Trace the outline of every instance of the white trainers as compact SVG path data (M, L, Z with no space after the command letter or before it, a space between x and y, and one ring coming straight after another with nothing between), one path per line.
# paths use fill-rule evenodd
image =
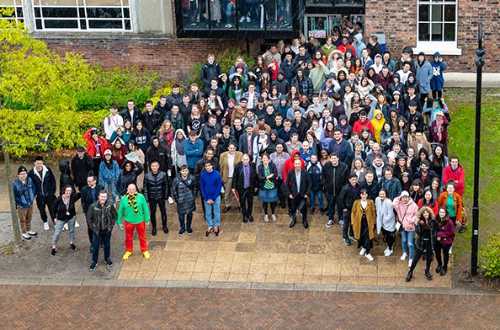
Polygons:
M366 249L365 248L361 248L360 252L359 253L360 256L364 256L366 252Z
M266 213L264 216L264 220L266 223L269 222L269 217Z
M388 256L389 250L388 246L384 251L384 256Z
M24 233L21 235L24 240L30 240L31 238L31 237L28 233Z
M449 250L449 255L452 255L452 247L454 246L451 246Z
M412 261L414 260L410 259L409 259L408 263L408 267L410 268L412 264Z
M387 257L391 256L393 254L393 250L389 249L388 252Z
M277 220L277 218L275 214L272 214L271 218L273 222L276 222Z
M68 229L69 228L67 223L65 223L63 227L63 231L67 231Z
M46 232L47 231L50 229L48 222L44 222L43 224L43 228Z
M365 254L365 256L369 261L373 261L374 260L373 256L369 253Z
M406 260L407 254L405 253L403 253L400 259L402 261Z
M79 221L75 221L75 228L79 228L80 226L81 225L77 222Z

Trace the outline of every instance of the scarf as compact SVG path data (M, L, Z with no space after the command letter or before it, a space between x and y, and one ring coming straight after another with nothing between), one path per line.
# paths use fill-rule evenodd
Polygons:
M128 204L133 210L135 214L138 214L139 212L136 198L137 194L131 194L133 195L128 194L127 196L128 200Z

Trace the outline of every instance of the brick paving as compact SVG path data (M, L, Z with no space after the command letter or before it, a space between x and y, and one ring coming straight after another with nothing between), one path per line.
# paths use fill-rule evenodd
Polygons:
M0 286L0 296L10 299L0 299L0 309L2 313L2 329L66 329L70 328L93 329L303 329L471 329L500 329L500 296L455 296L424 294L338 293L322 292L225 289L177 289L139 288L22 286Z

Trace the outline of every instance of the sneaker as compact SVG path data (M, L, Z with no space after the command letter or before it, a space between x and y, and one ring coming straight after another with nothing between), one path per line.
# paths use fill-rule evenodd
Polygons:
M269 222L269 217L266 213L266 215L264 215L264 222L267 222L265 223Z
M48 222L44 222L43 224L43 228L46 232L47 231L50 229Z
M90 265L89 270L91 272L95 272L96 270L97 265L93 263L93 264Z
M227 24L226 23L225 28L232 28L232 24Z
M384 251L384 256L386 256L387 257L389 252L389 248L387 247Z
M412 261L414 260L410 259L409 259L408 263L408 267L410 268L412 264Z
M275 214L272 214L271 218L273 222L276 222L277 220L277 218Z
M132 254L132 252L128 251L126 251L123 256L122 259L123 260L125 261L129 259L129 258Z
M80 226L81 225L77 222L79 221L75 221L75 228L79 228Z
M188 234L192 234L193 230L190 228L188 228L187 231Z
M179 235L183 235L185 233L185 229L181 228L178 233Z
M373 256L369 253L365 254L365 256L369 261L373 261L374 260Z
M240 24L241 23L245 22L246 18L245 16L242 16L240 20Z
M24 233L21 235L24 240L30 240L31 238L31 237L28 233Z
M33 237L36 237L37 236L37 232L32 231L28 231L27 234Z
M366 252L366 249L365 248L361 248L360 252L359 253L360 256L364 256Z
M388 251L388 256L387 254L388 257L392 255L393 254L393 250L391 249L389 250Z
M247 23L250 23L251 21L251 19L248 15L246 18Z
M452 245L449 250L449 255L452 255Z
M57 251L55 248L51 248L51 255L54 256L56 255Z
M352 244L352 242L348 239L343 239L345 245L347 246L351 246Z
M144 253L143 251L143 255L144 259L148 260L152 257L151 256L149 251L145 251Z
M400 258L401 262L402 261L406 260L407 254L405 253L404 252Z
M426 272L425 275L426 279L430 281L431 279L432 281L433 277L431 273L430 272Z
M328 228L330 228L334 225L334 221L333 219L329 219L325 226Z
M63 231L67 231L68 229L69 228L67 223L65 223L63 227Z

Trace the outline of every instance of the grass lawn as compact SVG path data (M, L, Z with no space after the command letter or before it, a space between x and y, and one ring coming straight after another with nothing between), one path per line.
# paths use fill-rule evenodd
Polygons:
M482 107L481 150L480 185L479 189L480 221L479 241L480 247L484 245L491 234L500 232L500 188L498 184L500 176L500 152L498 152L500 144L500 89L483 89ZM445 94L448 106L452 114L452 120L449 130L450 139L449 144L450 154L458 155L466 174L465 201L468 212L469 227L466 233L457 235L456 244L454 245L455 265L459 267L456 271L462 271L470 268L470 246L472 222L471 214L473 191L474 152L475 116L475 89L448 89Z

